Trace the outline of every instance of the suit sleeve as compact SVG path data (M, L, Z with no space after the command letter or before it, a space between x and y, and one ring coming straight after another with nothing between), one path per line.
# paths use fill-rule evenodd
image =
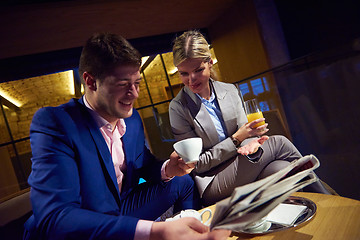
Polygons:
M134 234L138 219L121 215L114 213L103 213L92 210L88 207L84 206L83 198L88 197L83 195L80 186L80 173L82 170L78 162L74 144L70 136L72 131L76 131L76 129L66 129L64 122L68 123L72 120L60 109L52 108L42 108L34 115L30 130L30 140L33 154L32 161L32 172L28 180L31 187L31 198L33 209L33 213L37 231L37 239L133 239Z

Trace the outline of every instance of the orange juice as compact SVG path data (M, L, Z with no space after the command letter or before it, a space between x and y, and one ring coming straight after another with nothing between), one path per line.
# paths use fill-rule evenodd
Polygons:
M247 118L249 123L257 119L262 118L263 118L263 114L260 110L259 112L252 113L247 115ZM264 122L266 121L261 121L263 122L257 123L257 124L252 127L255 128L256 128L266 123Z

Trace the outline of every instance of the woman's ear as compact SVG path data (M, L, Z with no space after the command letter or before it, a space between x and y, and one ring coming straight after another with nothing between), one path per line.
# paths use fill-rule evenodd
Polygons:
M84 72L83 74L83 78L86 86L87 87L91 90L94 91L96 91L97 87L96 85L96 81L94 77L89 73L88 72Z
M211 58L209 62L209 67L211 68L213 65L213 60Z

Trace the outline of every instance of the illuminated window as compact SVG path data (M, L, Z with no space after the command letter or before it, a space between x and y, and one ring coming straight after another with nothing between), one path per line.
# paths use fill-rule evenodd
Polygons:
M250 92L249 88L248 83L242 83L244 84L239 84L240 92L241 90L242 95L245 95L246 93L250 93Z
M261 78L257 78L259 79L251 80L250 83L253 90L253 94L256 95L260 94L260 93L264 92L264 88Z
M267 101L261 101L260 103L259 101L259 104L261 111L265 112L263 111L269 111L270 109L270 108Z

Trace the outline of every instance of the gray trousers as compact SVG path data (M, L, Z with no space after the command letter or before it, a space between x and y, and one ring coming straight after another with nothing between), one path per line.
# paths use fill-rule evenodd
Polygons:
M203 205L208 206L213 204L225 198L230 196L235 188L252 182L270 175L289 165L291 161L303 157L297 149L285 136L275 135L269 138L262 146L264 152L258 162L254 163L248 160L245 156L239 155L223 164L213 180L206 188L202 197ZM322 184L318 181L303 189L306 191L330 194Z

